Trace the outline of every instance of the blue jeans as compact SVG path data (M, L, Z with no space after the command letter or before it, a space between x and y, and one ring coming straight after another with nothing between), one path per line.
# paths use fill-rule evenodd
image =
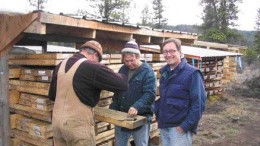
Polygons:
M121 127L115 126L115 146L128 146L128 141L131 135L132 135L136 146L148 146L149 135L150 131L150 124L148 121L148 123L142 126L143 127L139 129L134 131L123 131L122 132Z
M176 127L170 127L172 128L168 128L160 129L160 134L162 142L162 146L192 146L192 135L190 131L187 131L189 132L183 134L178 132L176 129Z

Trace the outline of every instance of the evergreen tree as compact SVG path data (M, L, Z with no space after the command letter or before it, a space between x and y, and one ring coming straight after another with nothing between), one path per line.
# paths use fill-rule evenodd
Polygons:
M165 18L163 16L164 9L163 8L162 0L153 0L153 4L154 16L153 21L154 19L153 23L155 28L159 28L159 29L166 25L168 20Z
M30 5L36 8L36 10L43 10L44 8L44 3L48 2L46 1L48 0L29 0Z
M98 11L97 12L103 19L108 20L106 21L113 20L117 21L119 20L123 22L127 22L129 18L127 16L127 10L126 10L130 5L130 1L132 0L85 0L90 3L90 7L91 7ZM91 15L97 15L96 13L94 14ZM99 16L95 16L97 17Z
M231 26L236 26L236 25L235 21L238 19L237 15L238 11L239 13L237 3L239 3L243 1L241 0L201 0L201 5L203 8L203 22L201 26L202 34L203 32L201 39L208 41L211 41L223 43L230 43L241 42L242 37L236 30L228 28Z
M151 26L152 24L152 16L150 15L152 15L149 10L149 8L147 4L146 3L142 11L141 12L141 25L146 26Z

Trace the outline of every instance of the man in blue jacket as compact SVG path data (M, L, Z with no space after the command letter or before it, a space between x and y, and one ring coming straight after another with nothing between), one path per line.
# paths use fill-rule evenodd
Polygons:
M142 126L132 130L121 127L115 126L115 146L128 146L128 141L130 136L132 135L135 143L138 146L147 146L149 138L150 128L151 119L153 114L152 109L152 105L154 102L156 95L156 80L155 75L153 70L147 63L140 60L140 51L138 46L135 41L131 40L132 41L127 42L122 50L123 58L124 65L120 68L119 73L126 75L128 78L129 89L122 93L113 95L113 101L109 108L128 113L128 117L133 117L137 115L147 116L148 123Z
M171 38L166 40L162 45L162 51L165 59L167 63L167 65L160 69L160 99L155 102L155 113L159 128L163 146L192 146L192 134L195 133L200 119L205 108L206 94L203 77L200 71L196 68L192 66L187 63L186 59L181 58L181 41L178 39Z

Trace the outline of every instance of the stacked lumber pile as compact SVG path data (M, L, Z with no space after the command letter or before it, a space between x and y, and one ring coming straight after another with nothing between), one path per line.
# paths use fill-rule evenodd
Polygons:
M28 55L10 56L9 64L10 64L9 76L10 90L9 94L10 108L12 114L10 118L12 124L11 129L12 143L16 143L26 145L53 145L53 131L51 130L52 112L54 103L47 98L54 67L61 61L71 56L73 54L35 54L33 55ZM111 103L113 94L112 92L102 91L100 95L100 100L97 107L94 109L96 116L96 121L95 128L97 145L103 145L112 146L114 143L114 125L118 125L124 127L136 128L146 122L146 119L140 116L137 121L132 122L120 120L127 116L126 115L117 111L112 111L106 110ZM206 80L205 84L208 95L217 94L221 94L222 90L221 84L221 80L223 76L223 60L206 60L195 65L200 68ZM160 79L159 69L163 67L166 63L162 54L145 53L147 54L141 54L142 59L146 60L150 65L152 67L157 78L157 100L159 97L159 77ZM119 70L122 65L122 58L121 54L104 54L102 63L104 64L116 72ZM150 138L158 138L159 133L158 126L155 120L154 116L151 126ZM187 61L191 64L191 59Z
M226 57L224 60L224 66L223 75L223 79L222 81L224 85L226 85L235 79L235 77L237 73L236 68L237 68L236 57Z
M52 119L52 112L54 103L47 98L53 71L56 65L66 58L72 56L72 54L34 54L32 55L24 55L10 56L9 61L10 68L9 73L9 83L10 85L9 98L11 117L10 115L11 127L11 145L38 145L49 146L53 145L53 133L51 125ZM146 118L138 115L136 121L123 121L127 114L117 111L107 110L108 106L111 105L113 93L106 91L102 91L100 95L100 101L94 111L96 115L96 125L95 123L96 141L97 145L103 145L112 146L114 142L114 124L124 127L131 128L135 128L145 123L146 123ZM105 64L110 68L117 72L122 65L122 61L121 54L104 54L103 57L104 58L103 63Z
M213 95L219 95L223 94L222 82L223 72L223 60L218 60L220 61L206 61L202 62L201 66L199 67L204 77L205 81L205 87L208 96Z

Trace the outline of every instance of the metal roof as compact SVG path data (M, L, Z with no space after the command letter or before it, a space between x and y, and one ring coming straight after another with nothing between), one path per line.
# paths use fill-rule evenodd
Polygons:
M241 54L240 53L236 53L224 51L209 49L202 48L198 47L186 46L182 46L182 53L186 55L190 55L197 56L202 58L205 57L218 57L235 56L241 56Z
M181 46L182 52L183 54L188 56L192 58L192 57L200 59L202 58L209 57L218 57L235 56L241 56L241 54L240 53L236 53L224 51L209 49L202 48L198 47L186 46ZM149 48L156 50L160 49L159 45L140 45L140 47L144 47Z

